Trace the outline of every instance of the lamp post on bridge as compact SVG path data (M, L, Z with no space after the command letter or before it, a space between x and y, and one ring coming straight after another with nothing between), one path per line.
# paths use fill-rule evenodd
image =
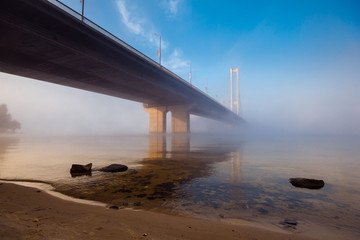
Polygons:
M205 89L207 94L208 94L208 79L206 77L206 85Z
M82 8L81 21L85 20L84 19L84 1L86 0L80 0L80 3L82 3Z
M161 35L156 33L154 35L159 37L160 41L159 39L159 48L157 54L159 58L159 63L161 66Z
M189 80L189 81L192 86L192 67L190 62L187 62L188 65L190 65Z

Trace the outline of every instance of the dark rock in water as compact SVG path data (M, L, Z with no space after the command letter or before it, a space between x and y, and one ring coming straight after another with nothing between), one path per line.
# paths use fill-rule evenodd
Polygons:
M106 167L101 168L99 171L108 172L122 172L127 170L128 168L127 166L120 164L112 164Z
M71 173L71 175L73 178L81 176L92 176L92 172L90 170L90 172L76 173Z
M74 177L85 175L90 175L91 177L91 173L92 163L90 163L86 165L74 164L72 164L70 171L71 176Z
M285 224L292 225L296 226L298 223L296 220L286 219L285 219L283 223Z
M86 165L74 164L72 164L72 166L70 170L70 173L86 173L91 172L92 164L93 163L90 163Z
M282 225L283 225L283 227L287 229L291 229L296 230L296 227L298 223L296 220L290 219L286 219L282 222L279 223Z
M312 189L321 189L325 184L323 180L312 179L302 178L290 178L289 180L292 185L296 187Z

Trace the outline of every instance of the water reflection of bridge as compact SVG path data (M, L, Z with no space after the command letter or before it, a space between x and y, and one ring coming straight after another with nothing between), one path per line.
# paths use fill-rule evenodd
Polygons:
M202 214L209 214L209 212L221 213L241 206L248 206L243 202L244 194L242 187L241 160L241 142L229 136L212 136L206 135L202 136L186 135L161 135L155 134L149 136L148 157L143 159L141 169L142 175L147 175L154 174L150 171L156 169L156 180L163 179L154 188L158 192L169 193L165 201L169 202L170 207L176 206L176 209L193 214L193 211ZM168 188L164 188L164 186L172 186ZM160 196L154 194L156 198Z
M241 165L240 167L241 161L241 153L240 151L236 151L231 153L231 157L232 175L232 183L235 184L235 183L239 184L241 181Z
M170 157L172 158L177 156L175 155L179 155L183 156L189 153L190 151L190 136L186 134L179 134L171 136L164 134L150 134L149 139L148 158L163 158ZM166 142L171 142L170 147L170 149L168 149L168 143Z
M218 156L217 161L231 161L231 182L234 184L239 184L241 180L241 153L238 145L230 144L224 144L220 146L215 146L211 148L205 145L200 145L201 147L195 151L191 152L191 145L190 143L191 139L190 135L186 134L177 134L173 135L159 134L149 134L149 140L148 155L147 159L151 159L168 158L172 159L199 158L206 158L211 155ZM170 147L168 146L170 143Z

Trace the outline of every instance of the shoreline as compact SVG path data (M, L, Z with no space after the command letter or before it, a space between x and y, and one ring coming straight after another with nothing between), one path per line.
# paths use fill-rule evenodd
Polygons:
M311 238L280 229L276 231L269 230L241 220L236 224L230 222L201 219L185 216L179 216L147 211L140 211L129 209L112 210L102 206L81 203L67 199L63 199L33 187L23 186L3 181L0 184L0 235L7 239L120 239L217 239L311 239Z

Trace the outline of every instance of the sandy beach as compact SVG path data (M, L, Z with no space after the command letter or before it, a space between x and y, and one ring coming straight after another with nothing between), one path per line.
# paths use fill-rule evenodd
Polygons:
M278 232L249 226L245 224L235 225L219 221L213 221L180 216L176 216L144 211L136 211L127 209L115 210L99 206L94 206L61 199L50 195L43 191L34 188L21 186L10 183L0 183L0 235L2 240L29 239L140 239L237 239L308 239L293 233L280 230Z

